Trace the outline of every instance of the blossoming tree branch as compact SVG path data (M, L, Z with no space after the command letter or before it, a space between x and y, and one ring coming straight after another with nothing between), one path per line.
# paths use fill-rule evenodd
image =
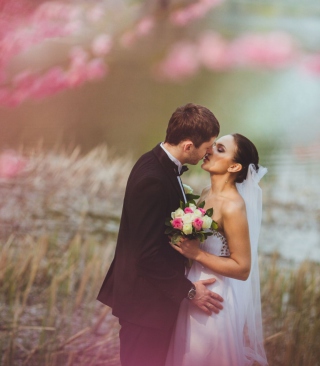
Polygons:
M78 87L88 82L105 78L111 72L110 61L119 49L135 49L143 39L151 36L161 24L166 23L173 29L186 28L200 21L224 2L223 0L205 0L183 1L157 0L132 4L124 0L100 0L90 1L80 0L48 1L0 0L0 106L15 107L27 100L44 98L64 90ZM263 68L274 69L295 66L301 67L320 76L320 54L307 54L289 34L277 32L258 34L240 34L233 39L226 39L216 32L204 30L191 39L187 37L172 42L166 49L156 53L157 57L150 67L150 75L160 82L180 82L195 75L203 69L218 72L241 68Z

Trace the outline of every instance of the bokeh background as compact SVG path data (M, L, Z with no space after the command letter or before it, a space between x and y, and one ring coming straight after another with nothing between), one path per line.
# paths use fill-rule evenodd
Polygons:
M126 178L136 158L164 139L167 123L176 107L191 102L204 105L214 112L221 124L221 135L238 131L250 138L258 148L262 164L268 168L268 173L261 183L264 191L264 213L260 245L262 262L266 264L263 280L267 290L273 275L286 288L271 269L271 259L277 257L281 267L296 271L306 258L311 262L300 270L307 275L311 267L320 261L320 195L319 191L320 121L320 5L315 1L231 0L164 0L130 1L121 0L71 1L2 1L0 5L0 192L1 196L0 215L1 240L3 245L0 282L7 283L1 298L0 346L3 365L44 363L38 352L46 354L46 364L81 364L90 358L93 365L103 364L99 357L108 357L110 365L117 364L116 335L109 331L110 316L94 303L95 294L112 258ZM283 334L288 314L278 311L278 327L266 327L270 358ZM207 184L207 178L199 167L192 167L183 179L198 191ZM316 365L302 355L272 357L270 364ZM100 347L95 362L92 358L92 337ZM284 290L278 301L286 305L290 296L290 290ZM76 309L79 313L73 327L67 322ZM48 345L47 332L54 332L56 342ZM78 266L77 277L71 279L71 263ZM26 253L41 253L35 258L22 256L18 248ZM50 302L45 305L40 293L49 295ZM275 317L267 311L269 324ZM288 348L296 344L289 336ZM77 294L76 304L67 304ZM21 278L26 276L30 279L24 283ZM304 295L298 291L299 302ZM61 256L60 266L55 255ZM91 290L84 290L91 282ZM294 314L302 314L296 308Z

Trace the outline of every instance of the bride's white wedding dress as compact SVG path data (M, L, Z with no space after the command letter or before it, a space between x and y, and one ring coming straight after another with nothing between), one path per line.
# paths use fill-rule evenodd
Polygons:
M258 224L261 218L257 212L250 212L247 204L247 212L249 225L252 257L251 273L247 281L241 281L219 275L204 267L195 260L188 274L188 279L193 282L214 277L217 281L211 285L207 286L208 289L219 294L223 297L223 310L216 314L209 316L187 299L183 300L181 304L175 328L172 337L166 362L166 366L252 366L255 362L262 366L268 365L263 345L259 276L257 253L257 245L260 226ZM208 237L206 241L200 245L203 250L218 256L229 256L229 250L226 238L220 233L215 230L214 235ZM256 186L265 171L262 171L255 180ZM257 224L251 225L257 219ZM257 230L251 230L253 225ZM238 191L242 194L240 186Z

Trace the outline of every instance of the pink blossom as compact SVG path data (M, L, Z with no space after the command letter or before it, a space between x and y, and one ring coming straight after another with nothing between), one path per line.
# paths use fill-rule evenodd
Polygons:
M34 80L30 87L30 96L38 98L43 98L47 96L52 95L64 89L68 86L67 80L67 76L65 72L62 68L58 67L53 67L45 73Z
M230 55L233 61L236 65L267 67L281 67L286 65L292 61L295 55L295 51L292 38L287 34L274 32L264 35L253 35L249 34L240 37L231 43L230 48Z
M108 54L112 46L112 41L110 35L104 34L100 34L93 40L92 45L92 50L95 56L102 56Z
M153 18L153 17L148 16L150 17L146 17L139 22L136 27L135 31L137 35L145 35L149 33L152 29L154 26L155 22Z
M197 218L193 220L192 225L197 231L200 231L202 228L203 220L201 218Z
M316 75L320 75L320 53L318 54L308 55L302 59L302 62L301 62L304 69L311 73Z
M106 74L108 70L107 71L107 67L102 59L98 58L97 58L90 61L87 66L87 76L88 80L94 80L103 78Z
M182 218L176 218L172 220L171 223L172 227L179 230L182 230L183 226L183 222Z
M200 0L194 3L176 11L171 14L170 19L173 24L180 26L185 26L191 22L197 19L204 17L211 8L220 4L224 0Z
M78 64L76 63L82 64L88 60L88 54L82 47L78 46L73 46L69 52L69 56L73 64Z
M88 11L87 15L87 19L92 22L98 22L103 17L104 13L104 8L99 5L97 5Z
M22 157L13 151L9 151L2 153L0 156L0 178L5 178L7 179L12 178L16 176L23 171L26 166L27 162L25 158Z
M201 215L205 215L206 211L206 210L202 208L198 208L198 210L203 214Z
M198 43L198 50L200 62L209 69L214 70L223 70L230 67L230 58L228 52L228 45L226 41L217 33L211 32L212 33L207 33L201 36Z
M187 207L184 209L184 213L187 213L185 214L189 213L193 213L194 211L191 209L193 208Z
M155 74L160 78L167 79L175 81L180 81L195 74L199 68L199 60L197 56L197 50L194 44L186 42L180 42L173 46L166 58L155 68Z

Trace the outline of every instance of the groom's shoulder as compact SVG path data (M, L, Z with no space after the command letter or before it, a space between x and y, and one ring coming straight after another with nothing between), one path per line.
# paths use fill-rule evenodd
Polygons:
M155 153L154 152L154 151L156 148L145 153L138 159L134 165L133 170L136 169L151 169L158 166L159 162Z
M133 176L136 180L140 181L144 179L150 178L163 180L165 177L165 173L162 168L158 158L153 149L147 152L140 157L134 165L131 172L131 179Z

